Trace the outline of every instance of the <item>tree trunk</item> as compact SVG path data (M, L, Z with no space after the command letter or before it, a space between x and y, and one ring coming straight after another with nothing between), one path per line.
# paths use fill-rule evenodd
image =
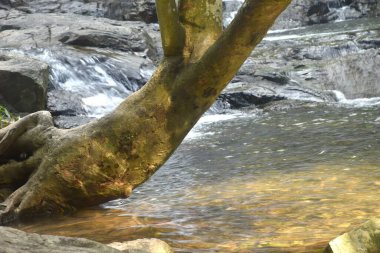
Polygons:
M0 224L4 224L20 218L70 212L81 207L95 205L120 197L128 197L133 189L148 179L171 155L204 112L210 107L222 90L233 77L241 65L264 36L276 18L289 4L291 0L247 0L230 26L222 33L221 0L181 0L178 5L176 0L157 0L157 8L165 56L150 81L140 90L129 97L109 115L83 126L68 130L56 129L48 112L38 112L25 117L15 123L0 130L0 201L4 201L0 206Z

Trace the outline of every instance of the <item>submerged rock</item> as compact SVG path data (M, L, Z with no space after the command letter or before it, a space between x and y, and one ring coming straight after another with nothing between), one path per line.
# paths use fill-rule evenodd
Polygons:
M173 252L169 245L163 241L162 241L158 239L141 239L132 241L124 242L115 242L107 245L109 246L122 251L130 253L173 253Z
M0 55L0 103L6 104L10 108L20 112L33 112L45 109L46 105L46 97L48 82L48 65L40 61L26 57L7 55Z
M355 229L340 236L329 242L328 246L324 252L327 253L380 253L380 219L373 218Z
M24 252L32 253L119 253L123 252L128 253L171 253L173 252L169 245L162 241L157 239L143 239L121 243L114 243L106 245L90 240L82 238L65 237L61 236L43 235L32 233L27 233L13 228L5 227L0 227L0 253L26 253Z

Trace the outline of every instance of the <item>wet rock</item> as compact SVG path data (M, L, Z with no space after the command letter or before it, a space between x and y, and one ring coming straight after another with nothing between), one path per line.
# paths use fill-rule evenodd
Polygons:
M87 113L83 107L81 98L79 94L70 91L59 89L51 89L48 93L48 98L47 109L51 112L53 116L71 116L84 115Z
M103 5L106 9L104 17L112 19L120 20L139 21L143 21L147 23L157 23L158 21L156 13L155 2L154 0L106 0Z
M228 109L239 109L247 107L257 106L261 106L270 102L275 101L284 100L285 98L281 96L273 95L265 95L259 96L251 93L245 92L231 92L229 93L224 93L219 96L218 99L219 100L223 103L225 107L228 107Z
M340 236L329 242L328 246L324 252L327 253L376 253L380 252L380 219L373 218L355 229Z
M138 53L141 56L146 56L155 61L161 54L157 47L160 42L159 33L154 27L138 22L122 22L101 18L88 17L72 14L42 14L38 13L32 14L27 14L13 10L7 14L13 17L10 19L0 19L0 29L2 38L0 41L0 48L17 48L26 49L58 46L63 44L79 46L87 46L92 47L107 48Z
M115 242L107 245L109 246L122 251L130 253L173 253L173 252L169 245L163 241L156 239L140 239L138 240L126 242Z
M43 48L51 50L49 64L58 71L51 72L51 79L56 85L49 95L49 108L57 118L56 123L66 127L82 124L85 113L98 117L100 112L90 114L97 98L109 98L106 102L120 100L139 88L149 79L154 69L154 65L162 56L159 28L157 24L146 24L142 22L119 21L82 15L105 16L113 19L126 20L143 20L148 23L157 21L154 15L154 1L150 0L131 1L127 0L72 1L66 0L41 1L31 0L21 4L16 1L0 0L3 5L18 7L16 8L0 10L0 29L1 33L0 48L18 48L26 52L37 51ZM309 1L295 0L273 29L293 27L314 23L328 22L328 24L310 26L306 29L301 28L296 30L271 33L256 49L218 101L225 108L239 108L265 104L269 101L280 99L293 99L319 101L335 101L336 97L330 90L341 89L348 98L352 98L378 94L377 84L378 74L378 55L368 51L378 49L378 25L368 28L363 19L355 20L355 24L347 22L331 22L338 15L340 19L370 16L374 5L372 0L328 0L315 0ZM231 18L228 13L233 13L240 7L241 0L224 1L225 18ZM75 88L78 83L96 92L82 90L74 95ZM93 8L87 13L81 13L77 11L82 4ZM65 94L60 94L62 88L72 90ZM91 104L86 106L82 101L91 99ZM358 80L366 85L358 89ZM34 14L25 14L28 8ZM45 53L40 53L38 58L42 59ZM66 119L73 123L63 124ZM69 54L73 49L75 56ZM60 104L59 99L64 98Z
M366 97L364 98L379 97L380 95L380 87L379 83L380 77L380 56L378 50L374 49L370 49L360 53L339 58L327 63L324 69L327 73L325 83L326 89L334 90L338 90L344 93L345 97L350 99L361 98Z
M274 101L286 100L288 99L320 102L327 101L334 101L335 95L325 92L303 86L293 81L290 81L285 84L279 84L261 77L260 75L247 77L237 76L227 87L218 99L223 102L224 108L237 109L252 106L256 106L263 107ZM239 80L245 80L243 81L237 81Z
M331 21L333 21L339 18L338 14L335 12L330 10L328 3L322 2L317 2L317 3L309 7L308 11L307 12L308 24L314 24L327 23Z
M265 80L268 80L278 84L280 85L284 85L290 82L290 78L285 75L284 75L280 73L265 73L261 74L255 75L261 77Z
M107 32L99 31L95 33L91 30L81 30L74 32L69 32L62 34L58 40L65 44L79 46L83 46L105 48L109 48L117 50L135 52L144 52L149 46L139 33L138 31L132 33L124 36L119 34L115 34Z
M173 252L169 245L162 241L157 239L143 239L120 243L114 243L107 245L102 244L97 242L82 238L65 237L61 236L43 235L28 233L12 228L6 227L0 227L0 246L1 244L0 252L9 253L77 253L119 253L123 252L128 253L171 253Z
M273 28L274 29L282 29L293 28L312 24L316 24L333 22L336 20L343 20L356 19L366 17L376 17L380 16L380 6L376 0L312 0L308 1L300 0L293 0L290 6L280 16Z
M4 9L14 8L27 13L69 13L99 17L105 17L111 19L118 20L141 21L148 23L157 23L157 18L154 0L140 0L136 1L128 0L30 0L26 1L18 0L19 1L2 0L0 3L0 9L3 5Z
M0 227L0 243L1 247L0 252L8 253L24 253L26 252L33 253L102 253L106 252L113 253L120 253L121 251L105 245L89 240L81 238L73 238L67 237L32 234L26 233L22 231L7 227Z
M24 1L22 0L1 0L0 3L3 5L8 6L14 8L20 6L24 4Z
M319 2L313 5L308 9L307 16L318 15L316 16L321 16L326 14L330 12L329 5L327 3L323 2Z
M274 101L267 104L265 106L263 109L264 112L287 111L295 108L312 108L316 106L318 104L316 103L311 101L293 100L282 100L280 101ZM322 247L318 247L319 249Z
M0 94L2 98L6 103L19 112L33 112L45 109L46 105L46 96L48 81L48 65L40 61L26 57L22 57L9 55L0 55Z
M29 0L25 1L21 0L2 0L0 3L0 7L3 6L8 9L10 8L14 8L23 12L28 13L71 13L84 15L99 16L104 16L104 12L101 5L99 1L79 0Z
M331 90L340 90L349 99L380 96L378 83L379 77L379 68L378 39L379 19L361 19L353 21L346 21L328 24L310 26L304 29L300 29L275 33L270 33L256 49L242 67L232 83L244 83L239 90L234 89L234 92L248 92L258 95L276 95L285 97L289 99L296 99L318 101L339 101Z
M57 115L59 116L54 116L53 121L54 121L54 125L60 128L64 129L68 129L83 125L92 121L96 119L85 115Z

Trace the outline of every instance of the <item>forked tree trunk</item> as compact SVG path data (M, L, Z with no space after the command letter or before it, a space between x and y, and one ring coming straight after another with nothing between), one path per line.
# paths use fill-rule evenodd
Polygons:
M81 207L99 204L112 199L129 196L133 189L148 179L171 155L204 112L210 107L222 90L233 77L253 49L262 39L277 17L289 4L291 0L246 0L233 22L226 30L222 33L222 0L156 0L165 57L148 83L140 90L129 97L109 115L83 126L68 130L56 129L48 112L38 112L27 116L15 123L0 130L0 201L4 201L0 206L0 224L4 224L19 218L69 212Z

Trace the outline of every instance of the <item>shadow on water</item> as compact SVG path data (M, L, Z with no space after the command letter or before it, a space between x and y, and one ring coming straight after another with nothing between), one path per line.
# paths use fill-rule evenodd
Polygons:
M112 201L99 208L84 210L72 216L18 225L20 229L31 232L83 237L106 243L149 237L163 239L173 246L177 252L292 252L321 252L329 240L375 216L379 216L380 187L380 116L378 107L356 108L316 105L257 114L251 112L222 120L205 120L203 124L197 126L169 161L146 183L137 189L131 198Z

